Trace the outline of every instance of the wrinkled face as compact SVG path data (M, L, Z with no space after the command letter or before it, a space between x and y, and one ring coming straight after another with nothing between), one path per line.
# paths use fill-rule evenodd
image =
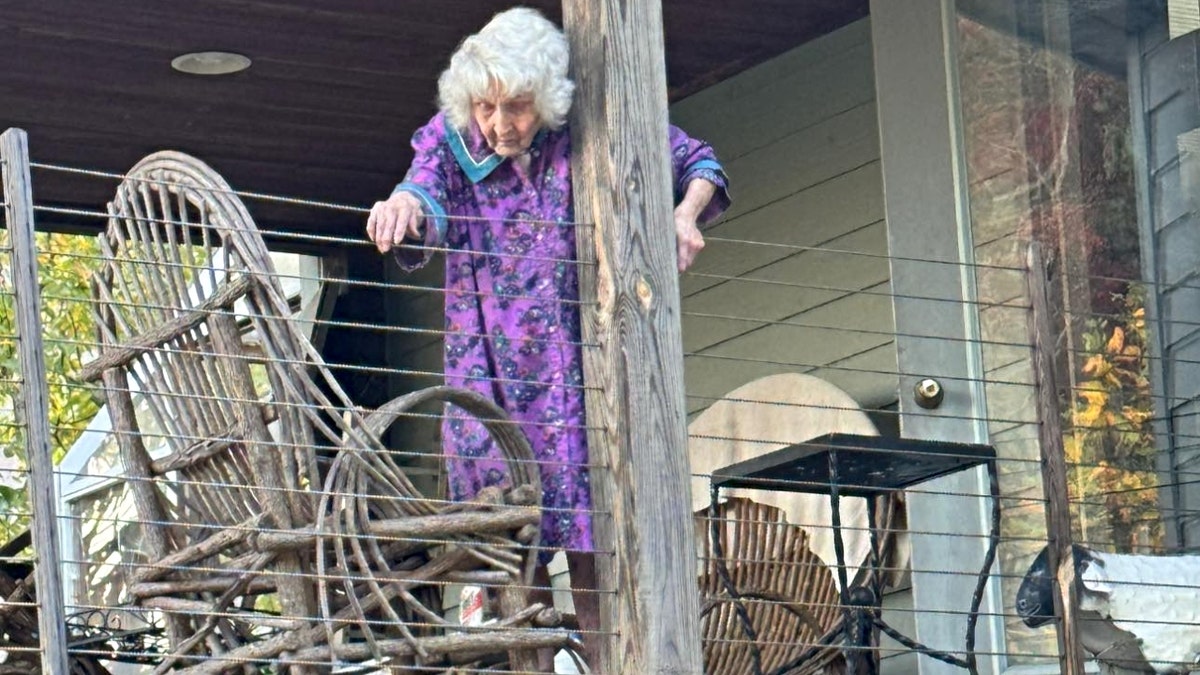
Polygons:
M488 95L472 100L472 115L488 144L497 155L508 158L515 157L523 153L528 149L541 125L541 121L535 107L533 96L528 94L512 96L492 91Z

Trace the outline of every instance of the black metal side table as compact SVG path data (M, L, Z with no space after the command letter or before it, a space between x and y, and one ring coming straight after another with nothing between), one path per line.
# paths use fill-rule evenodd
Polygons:
M851 628L864 622L861 612L869 612L868 621L905 646L976 673L975 630L984 589L999 540L999 489L995 449L987 445L833 433L768 453L712 472L711 493L714 506L723 487L811 493L829 493L840 599L844 613L842 638L849 655L863 654L874 646L861 632ZM847 577L843 534L839 508L841 496L866 497L871 552L867 564L877 585L880 558L875 498L939 477L981 465L986 466L989 477L992 514L988 548L977 581L967 621L965 659L927 648L888 627L879 616L880 588L850 587ZM874 659L855 659L848 662L867 661L873 669Z

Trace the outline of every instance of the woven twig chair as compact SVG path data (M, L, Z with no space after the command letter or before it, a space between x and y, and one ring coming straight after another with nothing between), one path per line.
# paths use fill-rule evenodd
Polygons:
M804 529L788 522L782 509L743 498L730 498L718 504L715 519L708 510L696 512L702 606L701 625L706 675L804 675L845 672L842 631L845 617L831 570L809 547ZM894 511L881 514L880 530L890 532ZM883 536L880 553L886 559L894 537ZM864 568L859 583L872 583Z
M700 580L702 599L701 623L704 648L705 673L709 675L732 675L736 673L773 673L806 652L824 664L837 658L837 650L819 649L821 638L839 625L838 593L828 568L809 548L804 530L787 522L782 510L742 498L731 498L718 505L715 521L707 511L696 515L702 565Z
M706 524L697 528L701 583L706 612L702 622L707 675L801 675L842 672L849 650L842 649L845 611L840 607L834 579L835 539L829 495L780 489L724 489L714 531L710 526L711 475L717 470L831 432L873 435L879 432L852 397L829 382L808 374L784 372L753 380L729 392L689 423L689 452L691 461L693 510ZM841 532L851 589L860 584L880 593L903 567L902 498L891 494L875 501L878 562L872 566L867 504L841 499ZM749 594L741 603L731 602L741 594ZM728 569L729 583L720 577ZM849 656L864 656L857 650Z
M526 439L493 403L468 392L438 386L402 397L367 415L356 409L292 317L264 243L243 204L221 177L200 161L179 153L161 152L147 157L126 175L109 207L109 225L100 239L103 261L93 283L100 356L84 368L81 379L101 382L143 534L143 560L128 573L128 591L133 603L162 611L173 651L158 668L215 673L266 665L295 672L327 670L330 663L414 664L457 663L508 650L510 663L520 670L535 664L532 648L566 645L566 633L531 629L557 621L552 609L526 604L522 589L531 582L540 518L538 472ZM419 492L379 439L390 424L411 407L430 401L446 401L482 419L509 460L511 489L480 495L480 503L450 505ZM441 615L440 589L448 583L478 583L500 587L502 617L494 632L467 634L451 630Z

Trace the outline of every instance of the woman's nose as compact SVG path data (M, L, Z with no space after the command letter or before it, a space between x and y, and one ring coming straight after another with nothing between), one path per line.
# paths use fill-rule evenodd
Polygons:
M507 130L511 125L511 116L507 114L502 106L497 108L492 117L492 121L493 127L500 131Z

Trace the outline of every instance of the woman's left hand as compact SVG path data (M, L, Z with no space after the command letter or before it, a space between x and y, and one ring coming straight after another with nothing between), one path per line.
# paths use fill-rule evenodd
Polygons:
M704 239L697 225L697 220L714 195L717 186L704 179L694 179L688 183L683 198L674 211L674 216L677 238L678 272L685 272L693 263L696 257L705 245Z
M684 272L692 265L696 257L705 245L704 239L696 223L696 216L692 209L687 208L682 203L674 212L677 241L678 271Z

